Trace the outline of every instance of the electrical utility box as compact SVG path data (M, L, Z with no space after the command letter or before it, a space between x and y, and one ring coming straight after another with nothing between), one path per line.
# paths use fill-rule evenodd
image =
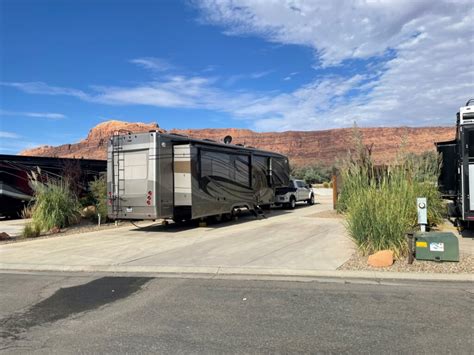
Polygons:
M446 261L459 261L459 243L457 237L451 232L424 232L415 234L415 258L419 260Z

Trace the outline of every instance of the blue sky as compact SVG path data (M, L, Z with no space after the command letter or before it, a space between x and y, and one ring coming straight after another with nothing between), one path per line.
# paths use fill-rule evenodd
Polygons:
M85 136L92 126L109 119L158 123L162 128L214 128L229 127L248 128L260 131L309 130L351 126L355 121L361 126L394 126L453 125L456 110L474 93L474 62L472 48L474 33L472 26L473 7L470 1L330 1L226 1L80 0L0 0L1 31L0 66L0 152L10 154L35 145L55 145L77 141Z

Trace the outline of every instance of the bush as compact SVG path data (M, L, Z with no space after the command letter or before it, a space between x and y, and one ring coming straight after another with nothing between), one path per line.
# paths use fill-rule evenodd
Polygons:
M95 206L96 206L97 212L101 217L101 221L106 221L107 215L107 186L106 177L103 175L98 178L95 178L94 181L90 182L89 185L90 190L93 197ZM95 215L94 218L98 218Z
M70 191L68 181L51 179L45 182L41 182L34 174L31 178L34 193L34 205L32 213L33 224L42 231L48 231L55 227L62 228L66 227L79 221L79 205L76 196Z
M32 218L33 208L34 207L30 204L24 206L21 212L21 218L25 219L29 219Z
M320 184L331 179L332 173L332 169L324 165L315 164L308 166L300 167L296 167L291 169L291 174L294 178L304 180L308 183L313 184Z
M343 163L340 170L343 183L341 194L338 203L338 209L345 212L347 219L346 223L349 234L363 254L368 254L385 249L393 250L397 257L407 254L407 246L405 234L415 229L417 224L417 216L416 197L424 197L428 198L428 222L432 225L440 223L443 217L444 206L436 185L440 166L412 155L401 158L384 167L374 167L372 160L366 149L359 142L356 157L352 156Z
M37 224L33 223L27 223L24 227L24 228L22 232L22 236L25 238L35 238L40 236L40 228Z
M324 188L329 188L330 186L331 185L327 182L324 182L323 185Z

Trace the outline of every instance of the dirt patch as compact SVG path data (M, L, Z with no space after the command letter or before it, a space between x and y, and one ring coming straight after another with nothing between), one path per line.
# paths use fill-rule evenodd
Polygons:
M327 211L323 211L308 215L305 217L320 218L332 218L343 219L343 215L338 213L334 210L325 210Z
M386 267L372 267L367 264L368 256L361 256L355 253L347 262L338 268L338 270L376 271L393 272L411 272L434 273L468 273L470 274L474 273L474 256L463 254L460 255L460 262L443 262L423 261L415 260L411 265L407 263L407 259L396 260L392 266Z

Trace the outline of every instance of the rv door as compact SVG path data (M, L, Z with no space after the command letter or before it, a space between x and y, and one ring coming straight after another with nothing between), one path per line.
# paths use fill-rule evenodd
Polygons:
M462 163L463 171L463 189L464 211L469 212L474 210L474 127L465 126L463 129L463 165Z

